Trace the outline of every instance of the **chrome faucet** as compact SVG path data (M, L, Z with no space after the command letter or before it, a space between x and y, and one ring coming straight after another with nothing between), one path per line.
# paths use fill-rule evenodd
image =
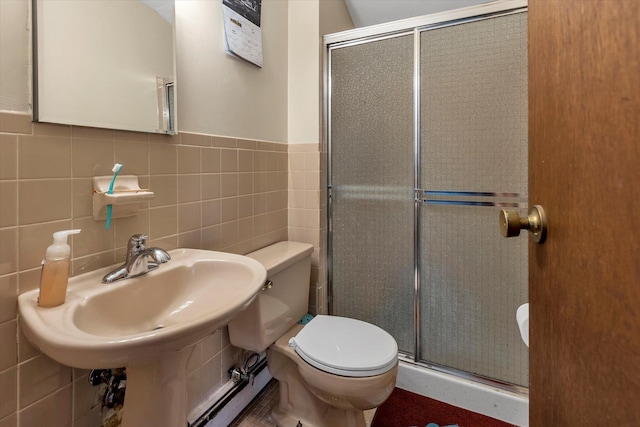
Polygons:
M102 283L111 283L118 280L134 277L145 274L152 270L158 268L160 264L164 263L171 259L170 255L164 250L156 247L146 248L145 246L148 236L144 234L136 234L131 236L128 242L126 258L125 263L103 277Z

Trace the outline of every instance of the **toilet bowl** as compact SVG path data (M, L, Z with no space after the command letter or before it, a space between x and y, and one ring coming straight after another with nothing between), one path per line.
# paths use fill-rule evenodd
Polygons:
M229 328L230 341L235 346L257 352L267 351L267 364L272 376L280 382L280 399L270 416L278 426L320 427L324 426L365 427L364 410L375 408L387 400L395 385L398 365L396 341L388 333L374 325L359 320L341 317L318 315L304 326L296 323L307 311L312 245L294 242L281 242L247 255L264 263L271 286L264 289L247 309L231 321Z

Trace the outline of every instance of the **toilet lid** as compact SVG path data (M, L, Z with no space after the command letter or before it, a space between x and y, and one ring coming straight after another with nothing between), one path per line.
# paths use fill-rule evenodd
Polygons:
M378 375L386 372L394 366L397 360L397 345L395 339L384 330L374 325L359 320L335 316L318 315L312 320L294 337L290 339L289 344L307 362L318 369L334 374L351 377L361 377Z

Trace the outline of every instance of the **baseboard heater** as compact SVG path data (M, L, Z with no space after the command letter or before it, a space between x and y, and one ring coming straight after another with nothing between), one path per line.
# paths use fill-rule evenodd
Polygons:
M237 381L230 380L213 394L211 397L194 409L188 418L187 427L208 427L227 426L251 401L264 387L271 379L272 377L267 368L266 358L263 358L247 373L254 378L252 384L249 379L240 379ZM238 402L233 402L235 398Z

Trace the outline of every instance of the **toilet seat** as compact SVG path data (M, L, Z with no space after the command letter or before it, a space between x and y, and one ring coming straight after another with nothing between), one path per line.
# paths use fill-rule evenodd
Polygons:
M289 346L293 347L298 355L312 366L325 372L348 377L363 377L379 375L388 371L396 364L398 351L395 339L385 331L374 325L355 319L334 316L318 315L312 320L294 337L289 340Z

